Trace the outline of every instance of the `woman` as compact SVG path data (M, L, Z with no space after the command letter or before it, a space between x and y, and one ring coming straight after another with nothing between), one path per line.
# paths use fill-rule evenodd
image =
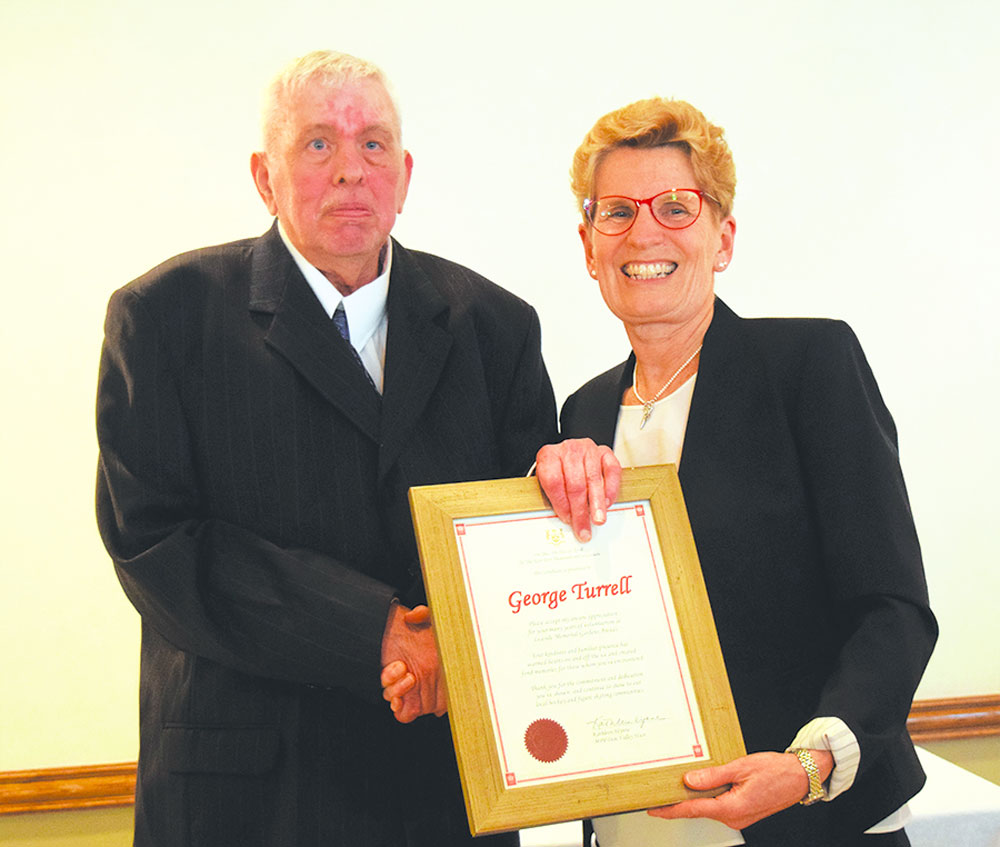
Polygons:
M905 727L910 702L937 636L897 455L895 429L857 340L845 323L830 320L740 319L714 295L714 278L732 259L736 226L731 212L736 176L722 130L685 102L656 99L637 102L600 118L575 154L571 180L584 219L579 228L587 265L611 311L622 321L634 352L627 361L590 381L568 399L562 411L563 444L542 448L537 473L557 512L585 539L588 519L602 522L608 501L602 488L616 471L608 446L623 466L679 462L679 474L749 755L726 765L689 773L685 780L696 790L732 784L721 796L593 822L601 845L905 845L906 804L925 780Z

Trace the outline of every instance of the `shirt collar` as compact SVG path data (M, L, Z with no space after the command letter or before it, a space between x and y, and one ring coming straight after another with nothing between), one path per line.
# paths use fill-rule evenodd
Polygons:
M387 238L382 271L374 280L362 286L346 297L340 294L324 274L308 262L290 241L279 220L278 227L283 242L330 319L338 306L342 301L350 329L351 344L359 351L365 346L385 316L392 259L392 240Z

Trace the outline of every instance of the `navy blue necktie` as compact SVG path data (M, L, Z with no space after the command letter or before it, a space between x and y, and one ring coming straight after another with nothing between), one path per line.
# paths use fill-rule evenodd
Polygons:
M341 300L333 314L332 319L338 330L345 341L350 342L350 334L343 302Z
M378 394L378 390L371 375L368 371L355 348L350 341L350 333L346 313L344 308L343 301L340 302L334 312L332 318L333 322L346 343L357 364L361 369L371 386Z

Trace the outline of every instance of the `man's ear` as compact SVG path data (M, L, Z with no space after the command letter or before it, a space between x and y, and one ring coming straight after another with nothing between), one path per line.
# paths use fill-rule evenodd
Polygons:
M404 203L407 195L412 173L413 162L412 157L409 151L404 151L404 157L403 161L404 167L404 174L398 203L397 214L402 213Z
M254 152L251 156L250 165L253 178L258 192L271 215L276 216L278 212L271 183L268 163L266 153L262 152Z

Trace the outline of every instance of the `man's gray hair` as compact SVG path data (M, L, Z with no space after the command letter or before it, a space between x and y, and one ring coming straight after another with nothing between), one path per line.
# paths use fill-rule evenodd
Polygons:
M386 91L392 104L397 132L401 131L399 107L388 79L380 68L371 62L349 54L327 50L317 50L293 60L275 76L265 91L261 119L262 142L266 151L272 151L283 126L289 104L299 93L310 85L317 82L330 89L338 88L348 83L371 79L381 84Z

